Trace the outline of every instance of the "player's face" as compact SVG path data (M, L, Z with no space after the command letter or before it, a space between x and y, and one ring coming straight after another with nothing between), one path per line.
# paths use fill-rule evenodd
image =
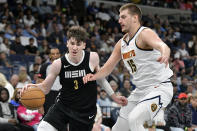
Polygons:
M60 56L60 54L59 49L51 49L50 53L50 57L51 61L53 61L59 58Z
M128 33L129 31L130 30L131 30L133 23L136 22L135 17L129 13L128 9L124 9L126 10L121 11L119 15L119 23L121 26L122 32Z
M85 48L85 43L81 41L82 42L76 42L78 41L74 38L72 37L67 41L67 45L69 53L71 56L80 56L83 49L84 51Z

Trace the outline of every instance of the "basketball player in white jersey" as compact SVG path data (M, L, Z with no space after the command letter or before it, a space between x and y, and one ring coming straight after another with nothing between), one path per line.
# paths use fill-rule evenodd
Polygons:
M122 39L119 40L114 49L110 57L101 69L95 74L90 74L86 75L83 79L84 83L105 77L111 73L118 62L122 59L126 67L133 76L133 82L136 86L136 89L132 92L128 98L128 105L121 108L119 116L117 121L113 127L111 131L143 131L145 130L143 126L144 122L156 119L160 119L160 121L164 121L164 114L163 109L170 103L173 93L173 88L169 78L173 75L172 71L169 67L168 60L170 56L170 50L168 46L162 41L154 31L149 28L141 26L141 18L142 16L140 8L133 4L129 3L130 4L123 5L120 9L120 15L119 22L121 26L122 30L125 34Z

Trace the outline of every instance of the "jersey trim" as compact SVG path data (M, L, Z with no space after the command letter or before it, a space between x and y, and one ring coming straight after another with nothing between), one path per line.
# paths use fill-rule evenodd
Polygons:
M79 63L76 64L69 60L68 54L65 54L66 59L68 62L70 64L74 66L76 66L80 65L83 61L85 56L85 52L83 50L82 55L83 55Z
M138 39L135 39L135 44L138 49L144 51L153 51L153 49L145 49L141 48L138 46L136 40ZM141 32L145 29L148 29L146 27L142 29Z
M142 26L140 26L133 36L132 39L131 37L127 43L126 40L123 39L124 42L128 45L129 45L130 41L134 38Z

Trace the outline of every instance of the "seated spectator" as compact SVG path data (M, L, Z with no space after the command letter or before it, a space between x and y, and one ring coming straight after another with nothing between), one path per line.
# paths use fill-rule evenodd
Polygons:
M8 67L12 67L12 66L8 60L5 52L0 52L0 66Z
M10 54L20 54L24 55L25 53L25 47L21 44L20 37L16 37L15 41L10 45Z
M13 74L10 79L10 83L13 87L15 90L17 83L18 85L19 79L19 78L17 74Z
M0 89L0 104L1 108L0 113L0 129L4 131L33 131L33 128L24 125L19 123L17 119L17 115L15 110L13 106L12 105L8 103L9 95L9 93L7 89L2 87Z
M11 44L7 38L3 38L3 42L1 43L0 41L0 52L5 52L7 56L8 55L10 54L10 44Z
M34 47L34 38L29 38L29 45L25 46L26 49L25 52L26 55L38 55L39 54L38 49L35 45Z
M31 80L34 80L34 75L39 73L39 67L40 65L36 63L34 63L33 66L33 70L29 72Z
M168 109L167 114L167 121L166 119L167 125L169 125L171 129L171 131L184 131L188 129L192 130L191 129L192 125L192 112L190 108L187 99L188 101L187 97L188 98L187 94L183 93L180 93L178 97L178 98L177 102L173 102L175 103Z
M118 91L118 85L116 81L115 80L111 80L109 83L115 93L116 92Z
M18 106L20 105L19 101L20 97L20 89L18 88L17 87L14 91L14 93L11 99L10 105L11 103L17 111Z
M16 87L17 88L22 88L27 84L31 82L31 78L29 77L27 73L27 69L25 67L21 66L19 70L19 75L18 73L19 77L19 81Z
M111 109L110 108L112 103L107 94L105 90L103 89L101 89L100 94L100 98L97 100L99 105L102 109L102 110L104 117L108 117L106 118L110 117L110 113Z
M123 86L120 90L121 94L126 97L128 97L130 95L132 88L131 90L132 87L129 80L127 79L126 78L123 82Z
M24 107L21 103L17 109L17 112L18 118L21 122L22 124L31 126L32 128L33 126L34 131L37 131L37 128L39 124L41 119L42 119L42 114L39 113L38 110L30 110L25 107Z
M97 113L95 119L95 123L94 123L92 131L110 131L110 128L102 124L102 114L101 109L97 103Z
M33 71L33 66L34 64L38 64L39 66L38 70L39 72L42 62L42 58L39 56L35 56L34 61L35 62L31 64L29 68L29 72Z
M189 106L192 111L192 129L196 131L197 131L197 92L196 95L191 96L190 101L190 105Z
M185 68L184 61L183 62L180 58L180 55L177 51L177 54L176 52L174 56L173 65L175 70L178 71L182 68Z
M9 94L10 95L8 96L12 96L14 92L14 88L13 87L7 80L4 74L0 73L0 86L6 88L8 90ZM11 98L12 97L9 97L8 101L9 100L10 102Z

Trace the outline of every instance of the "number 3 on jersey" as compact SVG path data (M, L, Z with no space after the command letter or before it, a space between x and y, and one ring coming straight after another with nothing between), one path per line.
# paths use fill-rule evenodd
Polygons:
M78 81L76 80L74 80L74 88L76 91L79 87L78 86Z
M132 71L132 73L136 72L137 70L137 68L133 60L131 59L126 62L129 64L129 65Z

